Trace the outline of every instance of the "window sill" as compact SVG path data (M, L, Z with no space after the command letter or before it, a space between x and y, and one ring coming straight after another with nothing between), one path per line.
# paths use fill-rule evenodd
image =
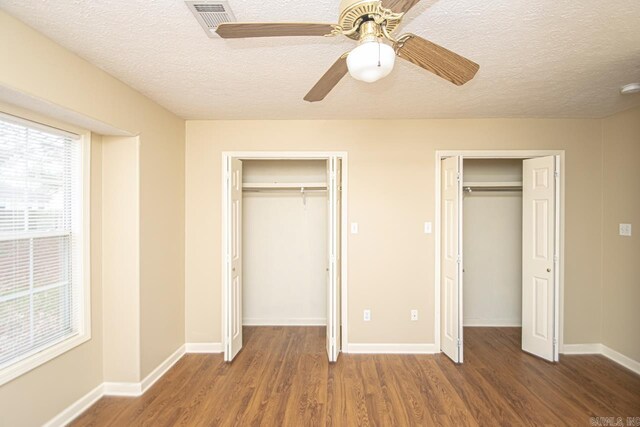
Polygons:
M91 337L90 333L78 334L61 341L37 352L23 359L21 359L1 369L0 370L0 386L1 386L36 368L88 341Z

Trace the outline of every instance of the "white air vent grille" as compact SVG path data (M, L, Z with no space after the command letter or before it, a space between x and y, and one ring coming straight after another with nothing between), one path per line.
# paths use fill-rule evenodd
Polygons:
M204 13L225 13L226 11L224 5L220 4L194 4L194 8L195 8L197 12Z
M215 31L219 24L227 22L235 22L235 17L232 12L227 1L209 0L194 1L187 1L185 2L207 34L211 38L217 37Z

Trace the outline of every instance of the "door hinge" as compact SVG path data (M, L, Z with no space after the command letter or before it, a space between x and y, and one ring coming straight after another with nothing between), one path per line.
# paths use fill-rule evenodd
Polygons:
M457 347L461 347L462 345L462 341L459 337L457 340Z
M558 171L554 171L554 176L557 180L558 179L560 175Z
M459 172L458 172L456 177L458 182L460 182L460 180L461 176Z
M456 261L457 264L461 264L462 263L462 259L460 255L458 255Z
M558 255L554 255L554 259L553 257L554 263L558 263L559 261L559 257Z

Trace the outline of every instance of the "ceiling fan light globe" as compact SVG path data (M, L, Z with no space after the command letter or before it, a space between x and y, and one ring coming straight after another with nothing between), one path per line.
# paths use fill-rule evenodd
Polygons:
M395 61L395 52L393 48L386 44L375 41L370 41L361 44L349 53L347 60L347 65L350 75L357 80L372 83L381 79L390 74L394 67Z

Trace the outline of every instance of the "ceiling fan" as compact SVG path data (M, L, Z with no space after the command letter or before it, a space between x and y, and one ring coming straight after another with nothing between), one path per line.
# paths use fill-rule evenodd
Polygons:
M330 68L304 98L308 102L322 101L328 94L348 72L356 79L368 82L374 82L388 75L393 69L396 55L443 78L459 86L464 84L473 78L479 69L479 65L436 44L410 33L394 37L393 33L400 24L404 15L421 0L341 0L339 24L319 23L223 23L218 26L217 33L223 38L243 38L289 36L333 36L344 35L359 42L359 46L341 56Z

